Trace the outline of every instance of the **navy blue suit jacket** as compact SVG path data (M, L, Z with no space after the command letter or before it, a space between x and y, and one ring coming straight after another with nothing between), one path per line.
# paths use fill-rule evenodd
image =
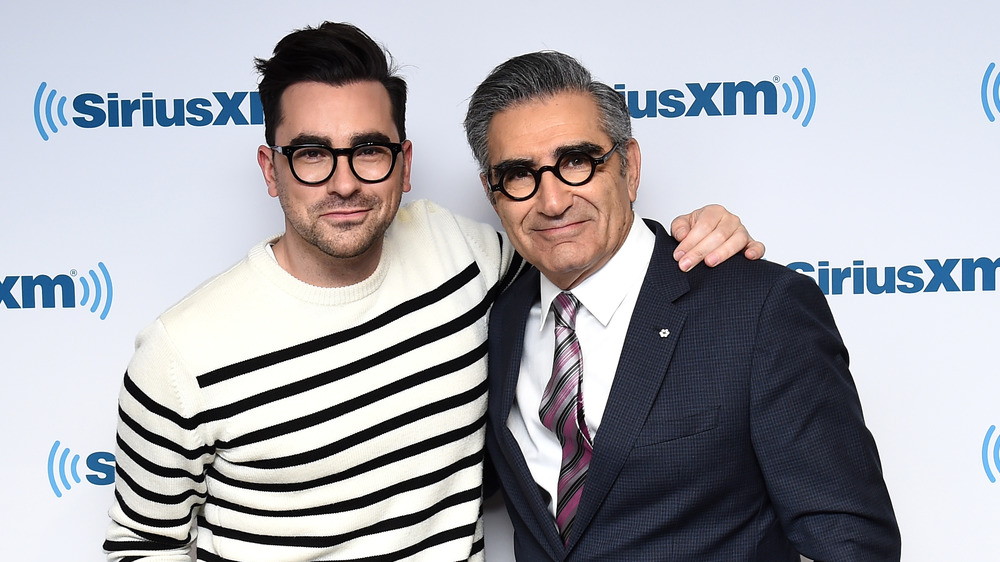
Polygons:
M493 306L490 325L490 382L487 440L490 457L500 480L515 532L515 554L520 562L555 560L590 561L799 561L798 552L818 561L899 561L900 537L873 438L865 426L857 392L848 368L848 357L823 294L811 279L775 264L734 257L715 268L700 266L684 275L670 256L677 244L656 222L646 221L656 235L655 251L632 316L603 420L595 438L594 453L568 547L563 545L538 487L506 422L515 396L527 314L539 297L539 272L531 267Z

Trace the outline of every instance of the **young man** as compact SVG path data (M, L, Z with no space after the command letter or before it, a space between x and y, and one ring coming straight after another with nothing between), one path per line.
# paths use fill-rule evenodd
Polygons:
M487 449L500 478L515 531L515 551L518 561L798 561L800 553L816 560L899 561L900 537L872 436L866 428L844 348L824 297L812 280L778 265L735 258L714 269L698 268L683 274L671 258L677 245L657 222L640 220L631 210L639 189L640 153L621 94L598 82L573 58L554 51L517 56L496 68L471 96L466 122L467 137L482 170L482 182L515 249L533 266L497 300L490 323Z
M198 560L482 560L481 492L486 393L486 329L488 309L520 263L507 240L488 226L474 223L424 200L400 207L401 194L410 190L411 145L404 132L405 83L393 73L382 49L353 25L328 23L289 34L278 43L270 60L257 60L267 143L256 154L270 194L279 199L285 216L285 234L253 247L244 260L202 285L141 332L121 390L115 501L105 547L111 560L182 560L195 544ZM745 230L735 229L735 248L747 245Z

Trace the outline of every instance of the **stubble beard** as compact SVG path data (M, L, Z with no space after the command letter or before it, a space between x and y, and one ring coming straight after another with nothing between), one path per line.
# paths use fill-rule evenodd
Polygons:
M346 199L334 196L322 202L310 206L305 217L293 212L282 202L282 206L291 225L301 239L330 257L337 259L351 259L363 255L381 241L392 220L392 216L383 218L386 202L374 196L357 193ZM361 224L333 225L316 217L325 212L342 207L361 207L369 209L369 216Z

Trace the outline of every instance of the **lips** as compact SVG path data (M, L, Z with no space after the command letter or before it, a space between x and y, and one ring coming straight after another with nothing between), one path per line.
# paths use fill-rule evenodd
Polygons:
M586 222L582 220L576 221L563 221L557 224L539 225L532 228L532 231L545 237L556 238L575 235L580 227Z

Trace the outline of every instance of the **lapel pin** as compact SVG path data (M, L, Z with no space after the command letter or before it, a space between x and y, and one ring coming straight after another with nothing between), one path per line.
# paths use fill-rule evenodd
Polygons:
M669 336L670 335L670 331L668 329L664 328L659 331L659 335L661 338L665 338Z

